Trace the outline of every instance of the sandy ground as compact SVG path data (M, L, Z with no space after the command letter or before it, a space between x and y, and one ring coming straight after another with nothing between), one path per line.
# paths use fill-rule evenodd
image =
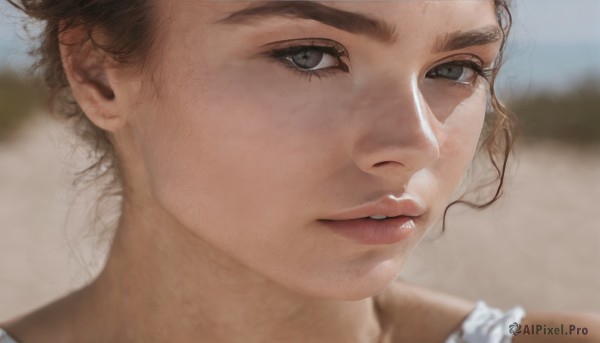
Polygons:
M516 156L503 200L487 210L479 212L458 206L449 211L447 232L440 236L435 232L420 245L407 263L400 277L412 282L473 300L482 299L495 306L506 308L519 304L527 309L600 311L600 148L587 151L546 143L522 148ZM70 187L73 172L78 167L65 153L68 146L63 129L49 119L41 117L32 121L17 140L0 146L0 321L35 308L81 285L98 271L104 256L93 248L94 237L84 231L93 193L76 195Z

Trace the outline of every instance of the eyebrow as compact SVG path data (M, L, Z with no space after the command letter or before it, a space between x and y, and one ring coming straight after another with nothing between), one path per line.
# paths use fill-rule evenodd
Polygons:
M255 4L234 12L215 22L227 24L243 24L253 19L277 16L294 18L311 19L350 33L364 35L390 46L397 41L396 27L380 19L357 13L338 9L327 6L312 0L283 1L273 0L259 1ZM434 53L438 53L463 49L468 47L486 45L499 41L502 37L502 31L498 25L491 25L469 31L456 31L437 38L432 51Z
M474 46L480 46L494 43L502 39L502 31L498 25L490 25L474 30L465 32L463 31L456 31L446 34L441 38L436 39L436 42L433 48L432 52L435 53L458 50Z
M311 0L287 1L269 0L271 1L257 1L256 4L232 13L226 17L217 21L217 23L236 24L242 24L252 19L263 18L277 16L307 19L311 19L347 32L364 35L381 42L388 44L394 43L397 39L395 31L395 27L383 21L366 15L333 8Z

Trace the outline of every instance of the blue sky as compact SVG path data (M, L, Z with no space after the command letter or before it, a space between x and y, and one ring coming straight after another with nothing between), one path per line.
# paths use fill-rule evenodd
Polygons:
M600 76L600 0L516 0L513 7L514 17L513 35L507 53L507 61L499 82L505 92L518 93L528 90L535 91L541 89L566 90L587 75L594 74Z
M506 94L521 93L525 90L533 91L546 88L558 90L567 89L588 74L600 74L600 0L515 0L513 4L514 25L511 40L508 48L505 67L498 82L500 90ZM18 29L20 25L15 13L5 1L0 0L0 67L8 65L14 67L25 66L29 61L25 54L26 44L19 36L24 37L24 32Z
M598 18L600 14L600 1L596 0L516 0L514 5L515 39L521 41L536 41L543 44L586 43L600 43L600 22Z

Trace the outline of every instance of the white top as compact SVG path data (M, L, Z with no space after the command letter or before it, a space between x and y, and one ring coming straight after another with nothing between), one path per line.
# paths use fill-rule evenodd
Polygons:
M523 307L517 306L507 311L503 311L495 308L489 307L483 300L478 300L474 308L462 323L461 328L449 336L443 343L511 343L513 335L510 333L509 329L512 323L520 324L525 315ZM0 343L19 343L8 335L5 331L0 328Z
M519 327L525 315L524 309L518 305L507 311L489 307L484 301L478 300L474 308L462 323L461 328L449 336L444 343L511 343L513 335L511 332L515 327Z

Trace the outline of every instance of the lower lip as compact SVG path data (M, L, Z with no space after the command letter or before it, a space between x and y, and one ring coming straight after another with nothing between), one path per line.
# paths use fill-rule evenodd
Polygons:
M408 238L416 231L415 217L400 216L391 219L377 220L368 218L364 218L348 220L318 220L324 224L335 232L359 242L363 244L376 245L393 244Z

